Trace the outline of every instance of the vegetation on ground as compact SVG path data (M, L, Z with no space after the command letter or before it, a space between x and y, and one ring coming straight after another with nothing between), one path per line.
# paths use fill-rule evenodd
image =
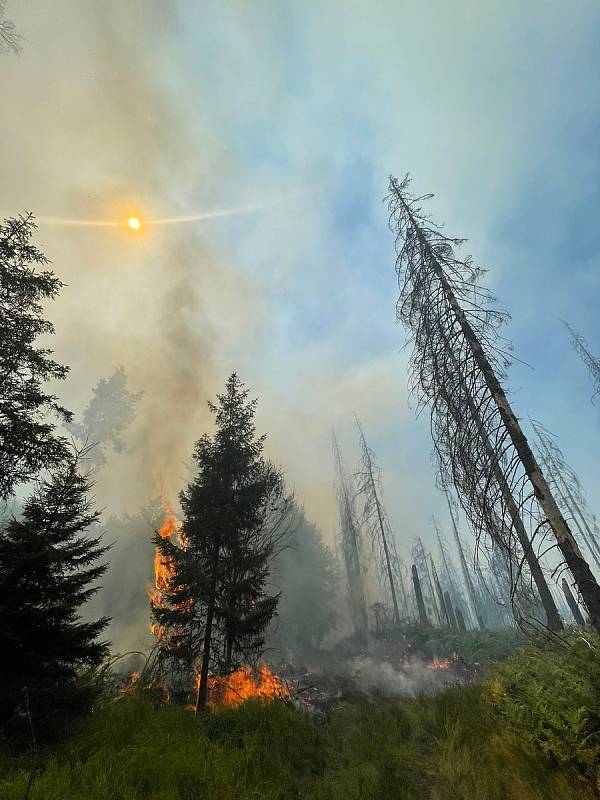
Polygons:
M26 756L7 756L0 765L0 796L9 800L23 800L34 768L36 774L29 791L29 800L200 800L250 799L377 800L383 797L395 800L586 800L597 797L598 731L598 639L573 635L556 648L542 642L528 646L497 667L486 685L454 689L432 697L399 700L381 699L371 704L344 704L333 709L324 723L316 726L305 713L279 701L265 706L257 701L196 716L183 706L163 705L141 695L104 701L77 735L42 754L37 763Z

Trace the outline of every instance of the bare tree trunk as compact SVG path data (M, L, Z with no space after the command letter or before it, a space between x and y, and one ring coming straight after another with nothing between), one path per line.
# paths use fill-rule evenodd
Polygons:
M562 582L562 588L565 598L573 616L575 623L581 627L585 627L585 622L577 603L566 580L563 577Z
M393 576L390 554L385 529L382 509L373 472L373 465L370 451L367 445L362 426L357 416L355 416L356 424L358 428L360 438L364 464L367 471L367 478L374 503L376 508L377 520L384 556L388 580L392 599L394 615L394 621L396 626L400 626L400 616L396 592L395 582Z
M475 591L465 558L457 526L451 504L450 498L447 492L445 492L447 502L451 518L452 526L461 564L464 579L471 603L480 629L485 630L485 625L479 611L477 599Z
M447 590L444 594L445 607L448 615L449 625L453 628L457 628L458 626L456 614L457 609L455 610L452 605L452 603L449 592Z
M589 612L593 627L600 632L600 589L571 532L541 471L527 440L481 343L463 309L460 305L439 259L447 259L446 253L451 253L451 244L446 245L434 250L414 216L411 206L407 203L397 182L392 178L391 189L405 216L411 225L423 258L438 280L446 302L453 314L479 372L492 397L503 424L531 486L536 499L552 531L565 561L573 576Z
M572 494L566 481L565 481L559 466L556 462L550 450L537 428L536 424L532 421L533 427L541 447L542 453L541 452L542 460L545 464L547 472L554 478L554 482L558 492L559 497L562 501L566 509L570 511L576 526L587 547L600 570L600 561L596 552L597 544L593 533L589 527L588 523L579 506ZM585 527L585 532L577 518L577 515Z
M440 607L442 615L442 620L445 619L448 625L452 627L448 610L446 606L445 600L432 557L430 556L433 578L438 597Z
M368 615L361 566L359 539L359 532L354 512L353 503L343 466L341 454L334 432L332 430L332 443L338 483L338 499L340 515L340 526L342 542L342 551L347 574L349 597L355 630L361 637L366 637L368 630Z
M462 632L466 632L466 627L463 615L459 607L455 608L455 613L458 627Z
M495 400L503 422L533 487L537 501L544 512L566 562L577 584L588 609L594 628L600 632L600 589L571 532L556 502L517 419L483 349L464 314L457 302L441 268L438 264L438 277L445 290L447 298L466 339L470 346L487 385Z
M419 617L419 624L424 627L429 627L430 625L427 615L422 593L417 568L414 563L412 566L412 576Z
M472 399L467 396L467 403L476 423L483 448L492 467L493 475L500 489L505 504L509 514L537 589L546 614L548 627L555 631L561 630L563 626L559 613L538 559L534 551L521 517L517 504L503 472L499 465L482 418ZM449 355L452 368L460 372L460 367L450 350ZM456 413L453 404L446 398L451 413Z

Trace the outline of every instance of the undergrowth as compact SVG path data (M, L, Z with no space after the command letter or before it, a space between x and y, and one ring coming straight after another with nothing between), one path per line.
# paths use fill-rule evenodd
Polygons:
M542 644L526 648L498 667L487 686L455 689L434 697L379 701L373 704L345 704L333 710L324 724L314 725L307 715L281 702L264 705L251 701L236 709L224 709L196 717L184 707L160 704L142 696L133 696L99 705L85 727L66 742L41 754L27 795L33 767L29 758L4 755L0 763L0 797L4 800L201 800L294 800L380 800L590 800L599 796L594 789L599 747L597 705L598 671L597 652L577 638L558 649Z

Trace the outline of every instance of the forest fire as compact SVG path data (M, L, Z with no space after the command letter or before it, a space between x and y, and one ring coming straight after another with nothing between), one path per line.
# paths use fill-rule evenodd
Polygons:
M158 548L156 548L154 558L154 571L155 581L154 586L149 589L150 602L152 606L160 606L163 600L164 594L169 588L171 577L173 573L173 566L172 559L166 557L161 554ZM167 539L177 532L179 528L179 523L171 506L167 501L163 501L165 513L165 518L159 531L159 537ZM160 627L154 622L151 626L152 632L159 638L162 632Z
M438 659L435 657L427 664L427 668L431 670L445 670L450 668L457 663L459 658L456 653L452 653L452 654L442 659Z
M209 698L208 703L209 707L226 706L236 706L250 699L259 699L264 702L268 702L278 699L286 699L290 697L290 692L284 680L270 670L266 665L262 664L255 671L249 666L244 666L227 676L210 676L209 681Z

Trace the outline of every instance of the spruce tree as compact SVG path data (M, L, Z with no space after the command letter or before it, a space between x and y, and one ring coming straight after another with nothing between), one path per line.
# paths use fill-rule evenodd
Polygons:
M261 653L264 632L276 610L278 596L268 595L266 586L271 559L284 532L283 524L288 514L289 499L285 496L282 475L262 457L265 437L256 437L254 422L256 401L248 401L248 393L235 373L227 380L225 393L218 396L217 404L208 403L216 424L215 436L202 435L193 452L198 475L180 495L183 517L179 543L155 536L155 544L172 569L171 584L162 604L153 606L153 614L161 631L160 644L163 656L185 668L200 668L196 709L202 709L207 703L209 671L225 674L244 661L251 662Z
M106 565L97 563L108 549L101 544L100 537L91 533L99 518L89 497L90 483L87 476L79 473L81 453L76 452L49 476L39 481L33 493L25 503L21 518L12 518L0 533L0 638L3 654L0 664L0 725L19 722L26 707L40 734L53 730L56 720L82 708L87 697L86 692L77 686L77 676L80 671L100 664L107 654L108 644L97 639L109 621L105 617L88 623L81 618L81 607L96 590L95 583L106 570Z
M57 296L63 284L52 272L44 268L48 261L42 252L30 243L35 224L31 215L17 219L6 219L0 226L0 500L9 499L18 484L30 480L39 470L59 464L69 455L66 439L55 435L55 426L48 416L53 414L69 422L72 415L57 402L57 398L43 389L43 383L48 380L64 379L69 367L61 366L50 357L53 351L35 346L38 337L54 333L53 325L43 317L43 303Z
M111 443L114 452L121 453L126 450L122 435L134 419L136 407L143 393L132 393L127 389L127 376L123 367L118 367L109 379L101 379L93 389L93 396L83 414L82 423L76 422L68 425L68 430L83 444L93 444L94 448L90 452L91 459L96 466L103 466L106 462L106 446Z

